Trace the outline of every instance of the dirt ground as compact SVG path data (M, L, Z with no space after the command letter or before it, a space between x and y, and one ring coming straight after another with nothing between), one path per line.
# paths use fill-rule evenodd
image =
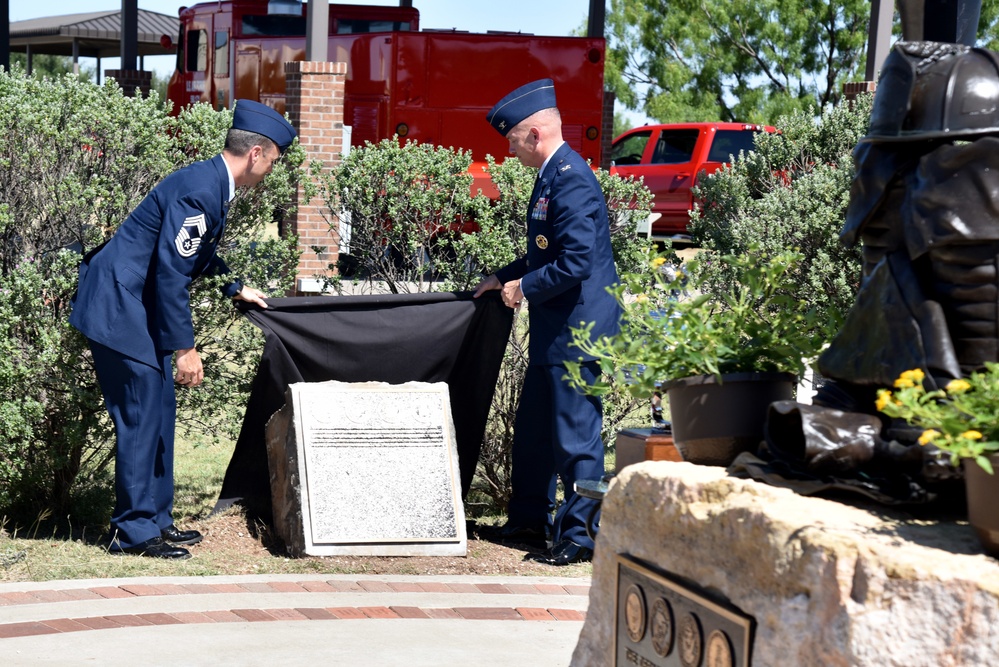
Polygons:
M297 572L304 569L325 572L377 574L433 575L588 576L593 568L588 562L560 568L534 561L528 557L542 551L541 547L516 544L501 544L485 538L489 527L467 522L467 555L463 557L434 556L416 557L365 557L361 556L307 557L293 559ZM202 543L189 547L193 555L219 563L244 564L258 562L257 571L274 569L275 560L287 562L288 557L283 543L269 535L268 531L248 528L245 517L237 513L224 513L182 526L199 530L206 536Z

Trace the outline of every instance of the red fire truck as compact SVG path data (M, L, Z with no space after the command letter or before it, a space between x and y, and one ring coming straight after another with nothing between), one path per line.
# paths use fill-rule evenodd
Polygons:
M476 34L452 30L419 30L419 14L416 8L329 4L328 59L349 63L345 89L345 123L352 127L351 144L357 146L398 135L406 139L471 150L477 163L488 153L500 160L510 152L506 141L486 125L485 115L495 102L508 91L535 78L554 78L566 142L595 165L600 165L603 100L604 39L539 36L517 33ZM285 104L284 61L304 60L308 4L295 0L217 0L181 9L177 67L167 91L176 108L205 101L219 108L230 107L236 98L259 100L283 112Z

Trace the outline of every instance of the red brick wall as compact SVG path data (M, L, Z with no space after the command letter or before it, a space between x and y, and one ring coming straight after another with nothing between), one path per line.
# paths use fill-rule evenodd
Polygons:
M126 96L135 97L136 91L140 92L142 97L148 97L151 85L152 72L141 70L105 70L105 77L115 80Z
M860 94L869 93L875 93L877 86L877 82L873 81L864 81L860 82L847 82L843 84L843 99L850 105Z
M320 160L328 167L339 162L343 151L344 103L344 90L347 65L341 62L298 62L285 62L286 84L286 109L289 119L298 132L299 141L306 152L308 161ZM302 253L297 272L297 283L330 273L329 266L337 261L339 239L336 233L337 221L332 212L326 209L327 218L323 216L324 202L318 198L305 202L301 186L296 198L297 211L287 222L287 228L299 237L299 247ZM318 257L312 246L323 246L328 250Z

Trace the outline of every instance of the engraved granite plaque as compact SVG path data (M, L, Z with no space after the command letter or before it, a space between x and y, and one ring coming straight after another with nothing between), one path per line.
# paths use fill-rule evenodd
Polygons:
M346 383L333 381L318 383L299 383L289 386L286 406L268 422L267 435L276 528L294 554L325 555L466 555L466 539L456 449L447 384L443 383Z
M618 554L616 624L614 653L616 666L637 665L641 667L749 667L754 620L730 604L628 557Z

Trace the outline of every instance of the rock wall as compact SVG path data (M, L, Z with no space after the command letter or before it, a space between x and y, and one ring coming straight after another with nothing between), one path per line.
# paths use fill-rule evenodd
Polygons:
M646 462L627 467L613 480L603 504L587 618L571 663L574 667L613 665L617 554L627 554L718 594L757 620L751 665L809 667L937 667L999 664L999 563L984 554L968 523L917 520L903 512L800 496L789 490L728 476L723 468L671 462Z

